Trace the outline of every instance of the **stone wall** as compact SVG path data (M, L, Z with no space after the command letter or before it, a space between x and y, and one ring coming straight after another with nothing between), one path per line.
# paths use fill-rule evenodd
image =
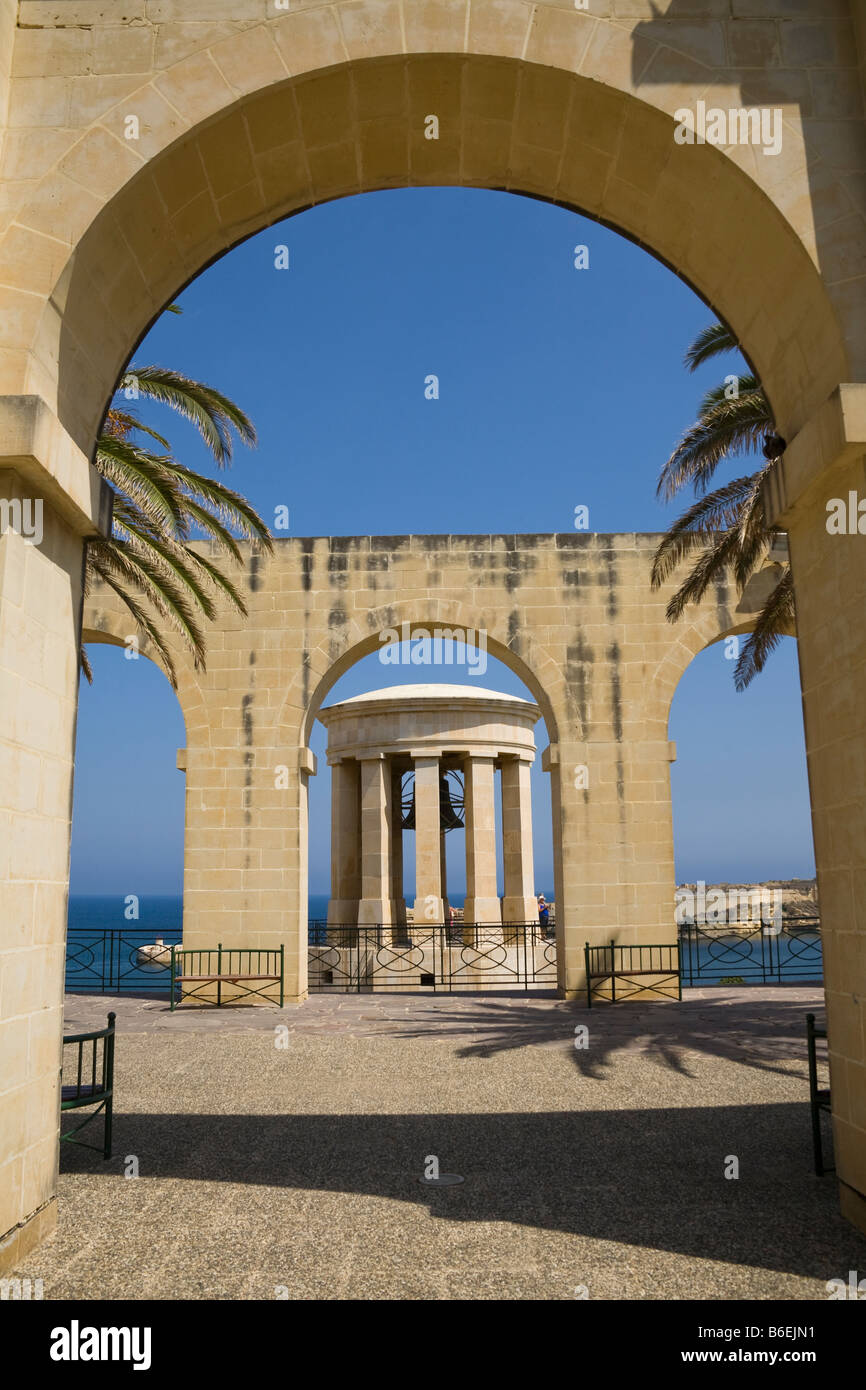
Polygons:
M359 658L382 647L392 630L438 629L478 637L526 683L543 712L549 748L542 755L552 783L560 989L571 995L582 988L584 940L657 941L672 939L674 882L669 773L674 751L666 736L670 703L680 676L698 649L748 623L723 585L692 618L672 627L664 616L672 586L651 592L649 576L657 535L548 535L344 537L281 540L271 558L245 551L247 618L225 609L209 634L207 672L196 671L178 651L179 695L187 725L187 799L184 931L186 945L285 946L290 965L287 998L303 998L306 991L306 803L311 723L335 680ZM113 596L94 592L85 611L85 631L121 642L130 625Z

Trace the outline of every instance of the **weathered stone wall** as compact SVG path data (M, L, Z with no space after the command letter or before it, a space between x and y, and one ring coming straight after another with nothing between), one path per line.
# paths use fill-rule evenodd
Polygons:
M679 678L697 650L746 623L733 595L721 586L692 618L672 628L663 612L672 587L651 593L649 575L657 535L558 535L404 536L280 540L272 558L247 553L247 619L227 610L209 633L207 672L195 671L179 652L179 695L187 724L187 804L184 932L186 944L284 945L292 969L286 997L303 998L306 991L306 872L305 813L309 730L334 680L361 656L380 649L389 630L446 629L478 637L526 683L544 714L550 749L543 757L552 777L560 988L571 995L582 987L584 940L632 942L673 940L674 880L667 725L670 703ZM94 593L85 610L85 632L122 640L130 625L114 597ZM288 787L276 787L280 768L288 769Z

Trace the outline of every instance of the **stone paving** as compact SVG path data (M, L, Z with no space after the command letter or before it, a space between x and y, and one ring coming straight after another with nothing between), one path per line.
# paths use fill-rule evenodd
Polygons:
M59 1231L16 1273L43 1279L46 1299L573 1299L583 1286L591 1299L824 1299L828 1279L866 1268L866 1240L838 1214L834 1179L812 1175L804 1028L805 1012L823 1013L819 988L689 990L684 1001L585 1007L550 996L318 996L299 1007L181 1008L171 1015L163 999L67 997L66 1031L102 1025L109 1007L118 1014L114 1159L62 1146ZM430 1154L465 1182L437 1189L419 1182ZM586 1049L573 1046L579 1025L589 1028ZM739 1179L725 1179L732 1155L739 1162Z

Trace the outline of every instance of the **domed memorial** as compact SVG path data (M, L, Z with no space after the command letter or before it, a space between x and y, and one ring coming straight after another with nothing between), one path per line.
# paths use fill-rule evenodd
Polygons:
M415 830L415 895L412 913L415 924L444 924L450 920L444 836L454 830L465 829L466 886L463 923L489 926L533 922L537 917L533 869L530 767L535 757L533 730L541 712L532 701L472 686L418 684L373 691L321 709L319 716L328 731L327 759L332 771L331 895L328 912L328 925L406 926L407 912L403 888L403 829ZM501 780L504 897L498 896L494 789L497 772Z

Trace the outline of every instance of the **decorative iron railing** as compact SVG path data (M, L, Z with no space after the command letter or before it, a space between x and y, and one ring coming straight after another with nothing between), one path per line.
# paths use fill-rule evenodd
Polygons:
M168 993L170 984L171 945L181 941L181 931L166 929L162 938L162 947L154 951L144 951L157 945L153 928L100 928L70 927L67 934L65 986L67 992L99 993Z
M502 926L466 923L395 926L337 926L311 920L308 936L309 989L313 992L359 992L370 989L403 991L556 988L556 945L535 922ZM823 977L820 924L818 918L786 921L778 934L756 924L753 928L683 924L679 938L682 987L736 984L819 982ZM87 993L169 993L171 946L181 941L181 930L164 930L162 949L145 953L143 948L157 945L153 930L139 927L118 929L74 927L67 932L66 990Z
M686 924L680 927L680 941L683 984L688 987L726 983L760 984L807 982L820 982L824 976L819 918L783 921L781 932L755 922L753 926Z
M537 922L498 926L458 922L452 924L340 926L320 923L311 924L308 966L309 992L422 991L446 992L556 988L556 942L547 938Z

